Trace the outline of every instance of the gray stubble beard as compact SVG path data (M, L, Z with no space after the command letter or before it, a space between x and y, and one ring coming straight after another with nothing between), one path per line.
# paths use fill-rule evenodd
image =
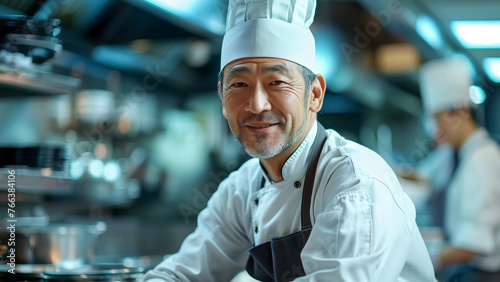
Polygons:
M255 149L251 147L247 143L240 134L237 138L243 146L248 154L253 157L261 159L266 159L271 158L279 154L290 147L303 135L306 129L307 123L307 110L305 116L306 116L300 126L292 137L285 139L283 138L278 141L278 143L273 146L270 145L266 139L267 136L258 136L258 141L256 142L262 148Z

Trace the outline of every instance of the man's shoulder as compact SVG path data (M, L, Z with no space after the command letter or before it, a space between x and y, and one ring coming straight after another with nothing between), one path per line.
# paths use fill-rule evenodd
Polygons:
M324 149L321 162L322 186L324 190L321 192L323 201L335 203L341 195L355 193L366 195L373 201L381 201L385 203L393 202L402 208L406 212L409 207L406 207L406 197L396 176L392 169L380 155L368 148L355 142L344 139L339 141L338 133L333 131L329 133L329 137ZM329 205L325 202L325 207Z
M393 171L384 159L378 154L372 150L360 144L342 137L336 132L332 130L329 130L329 136L325 144L323 155L324 161L327 167L331 167L331 173L339 172L343 172L340 176L350 178L354 177L358 178L365 177L374 178L384 182L387 177L391 178L391 181L395 176Z
M490 138L486 138L488 139L484 139L484 143L479 146L476 146L475 150L472 152L471 157L477 161L482 160L491 160L497 163L500 163L500 147L498 143L494 140Z
M476 146L468 155L465 155L463 160L460 160L461 168L458 168L467 175L467 177L476 179L479 178L484 178L500 180L500 174L497 172L500 171L500 148L494 140L490 139L485 142L480 146Z

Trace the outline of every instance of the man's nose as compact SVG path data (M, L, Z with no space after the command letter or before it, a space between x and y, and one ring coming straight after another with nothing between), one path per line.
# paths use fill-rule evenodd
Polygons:
M271 110L271 105L268 98L269 98L267 93L263 87L261 86L257 86L251 95L251 96L245 108L245 110L246 110L254 114L258 114L267 111Z

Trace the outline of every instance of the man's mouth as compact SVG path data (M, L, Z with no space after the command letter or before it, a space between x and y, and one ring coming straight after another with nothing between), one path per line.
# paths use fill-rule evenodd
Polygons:
M275 124L266 124L264 125L248 125L246 126L259 129L262 128L266 128L271 126Z
M266 134L270 133L273 128L279 124L277 123L272 123L258 124L251 123L247 124L244 124L244 125L248 130L254 134Z

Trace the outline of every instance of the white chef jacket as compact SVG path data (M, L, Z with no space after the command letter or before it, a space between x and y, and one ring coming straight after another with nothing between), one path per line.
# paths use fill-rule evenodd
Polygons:
M458 156L459 162L456 173L451 182L447 192L445 216L445 229L450 237L450 244L455 247L469 250L482 254L482 256L472 261L473 265L483 270L490 271L500 271L500 146L492 139L484 128L479 128L468 138L460 148Z
M301 258L306 275L294 281L378 281L382 282L399 281L413 281L418 282L435 281L433 268L424 243L415 222L415 210L411 201L403 191L393 171L376 153L356 143L346 140L333 130L327 130L327 138L318 164L312 198L311 210L312 232L301 254ZM249 256L248 249L276 237L296 232L301 229L301 206L302 190L306 172L306 161L317 131L316 121L305 139L285 163L282 169L283 181L276 183L270 181L257 159L249 160L222 182L204 210L198 215L198 225L195 231L186 238L178 253L171 256L147 273L144 281L228 281L244 267ZM260 188L263 174L265 178L265 186Z

